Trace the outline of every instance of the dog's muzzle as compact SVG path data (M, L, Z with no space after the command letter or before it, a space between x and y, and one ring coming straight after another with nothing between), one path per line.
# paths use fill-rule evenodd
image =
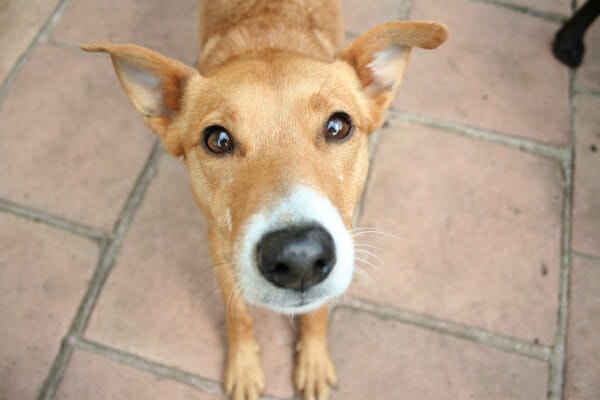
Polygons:
M273 231L265 234L258 244L256 253L257 257L257 265L260 272L267 280L279 288L292 289L303 292L309 288L323 281L329 274L335 265L336 257L335 244L330 234L320 226L301 226Z
M235 249L238 284L243 296L249 303L266 307L287 314L305 313L316 309L329 300L342 294L348 287L351 281L354 267L354 249L351 237L338 211L327 198L307 187L299 186L289 190L287 195L260 210L248 219L236 244Z

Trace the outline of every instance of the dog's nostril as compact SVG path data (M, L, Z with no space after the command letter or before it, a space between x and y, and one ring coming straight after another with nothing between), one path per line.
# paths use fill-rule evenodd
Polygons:
M320 271L322 271L326 269L328 265L328 263L326 260L322 259L318 259L314 264L314 266L315 270Z
M257 247L257 264L262 275L277 287L293 289L304 290L319 283L326 278L331 271L336 261L335 247L332 236L324 229L318 226L306 226L304 227L296 227L275 231L268 233L262 238Z
M274 274L281 275L283 275L289 272L289 268L286 264L279 262L274 265L274 267L271 272Z

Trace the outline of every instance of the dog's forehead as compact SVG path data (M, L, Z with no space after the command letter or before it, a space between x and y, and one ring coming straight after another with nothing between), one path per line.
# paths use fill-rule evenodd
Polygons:
M203 119L205 124L243 125L247 128L263 129L269 126L283 127L291 123L300 127L322 122L331 112L342 111L355 114L360 112L363 95L360 84L353 69L342 61L325 62L299 57L280 57L247 59L231 63L213 75L205 78L204 90L198 93L195 110Z
M184 148L193 148L202 140L205 129L211 126L221 126L233 135L235 141L247 150L261 148L265 143L271 145L287 140L292 136L299 140L310 141L318 134L330 115L336 112L344 112L350 115L355 126L362 126L363 112L367 109L359 81L353 69L343 61L327 63L314 60L263 60L257 59L230 63L211 75L194 77L188 82L183 103L185 108L176 122Z

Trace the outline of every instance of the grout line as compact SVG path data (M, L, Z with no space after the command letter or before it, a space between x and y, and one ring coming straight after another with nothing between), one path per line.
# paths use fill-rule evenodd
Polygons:
M600 91L593 89L587 87L579 82L576 82L575 85L574 90L574 94L579 95L585 95L589 96L600 97Z
M0 198L0 212L4 212L11 214L60 229L64 231L97 241L102 242L110 239L110 234L93 227L68 220L61 217L49 214L14 203Z
M159 143L156 139L149 157L141 172L114 228L111 241L102 254L95 274L92 281L71 328L71 333L76 333L81 334L85 330L92 310L99 295L106 279L116 260L116 256L122 245L136 213L152 180L156 173L156 166L159 155Z
M67 340L63 340L58 353L51 367L48 375L43 383L38 400L46 399L49 400L53 398L54 394L60 383L73 353L73 347L69 344Z
M176 367L167 365L147 359L135 354L108 346L76 335L71 335L68 340L69 344L74 348L90 352L108 359L115 362L149 373L160 379L167 379L181 383L209 394L220 396L225 396L221 382L182 370ZM268 396L262 396L260 400L279 400L279 398Z
M411 14L412 6L412 1L404 1L399 3L396 16L396 20L408 20Z
M137 179L116 223L109 241L105 242L96 268L87 290L81 302L76 315L69 329L68 337L82 334L86 327L97 300L112 268L116 260L116 256L120 249L134 217L155 174L157 161L160 154L158 140L156 140L147 161ZM52 399L61 381L73 350L71 343L67 340L63 344L59 353L54 361L49 373L42 387L38 400L48 400Z
M541 345L510 337L478 328L406 310L397 309L381 305L352 296L345 296L343 302L336 308L346 308L369 313L385 319L392 319L410 325L430 330L435 332L460 338L472 341L508 352L544 361L548 361L551 356L551 349L547 346Z
M589 254L574 250L571 251L572 256L574 256L585 259L585 260L594 262L599 263L600 263L600 256Z
M50 38L46 43L55 47L72 50L82 51L79 45L71 43L63 42L54 40L53 38Z
M353 40L357 38L360 34L345 30L344 33L344 37L346 41L346 45L350 43Z
M21 69L29 59L37 46L47 40L50 31L60 18L65 10L67 3L71 0L60 0L54 10L50 14L27 48L22 53L17 60L6 77L3 82L0 82L0 101L3 99L4 95L12 84Z
M486 4L489 4L501 7L514 11L554 22L562 23L568 19L568 15L559 14L554 12L546 11L542 11L530 8L529 7L511 3L506 1L500 0L471 0L473 1Z
M566 357L566 342L569 308L570 273L571 269L572 251L571 244L572 226L573 177L575 154L575 108L574 99L575 75L574 71L570 69L569 74L570 81L569 102L571 137L568 157L563 161L564 181L564 192L561 240L561 264L559 286L559 302L557 330L553 346L552 356L550 360L548 395L548 400L559 400L563 399L565 365Z
M55 10L48 22L44 27L44 28L40 33L40 41L45 43L49 41L51 37L51 32L61 19L68 4L72 0L61 0L60 3Z
M221 383L198 375L183 371L177 368L153 361L151 361L137 355L121 350L109 347L105 345L74 335L67 340L74 348L87 351L109 359L110 360L151 374L158 378L164 378L176 381L213 395L223 396L224 392L222 388Z
M400 119L407 122L419 123L419 124L460 134L469 137L503 145L533 154L559 161L562 163L569 159L569 148L552 145L525 138L509 135L502 133L474 127L450 121L434 119L427 117L398 110L394 110L394 114Z

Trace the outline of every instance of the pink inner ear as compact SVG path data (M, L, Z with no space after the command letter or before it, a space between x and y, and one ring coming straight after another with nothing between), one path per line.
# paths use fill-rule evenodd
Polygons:
M115 66L122 80L124 86L136 108L144 115L151 116L166 116L167 112L163 99L162 82L158 77L147 71L125 62L121 61L116 61Z
M385 91L395 89L400 82L408 57L410 51L410 47L406 46L395 45L374 53L374 59L366 66L371 70L373 81L369 89L377 91Z

